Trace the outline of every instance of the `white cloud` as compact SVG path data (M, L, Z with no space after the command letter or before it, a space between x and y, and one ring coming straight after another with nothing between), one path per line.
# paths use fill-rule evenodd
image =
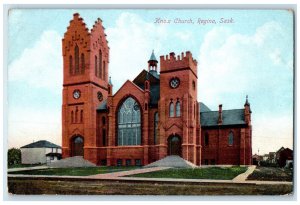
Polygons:
M181 32L176 32L174 35L182 41L191 41L193 38L193 33L190 31L179 31Z
M199 87L199 92L200 100L204 100L209 104L214 102L217 103L215 99L222 95L235 94L240 94L244 92L254 92L263 88L268 89L273 87L277 84L283 84L287 82L290 85L288 81L292 75L290 63L292 59L292 55L281 55L283 53L292 51L288 46L290 42L284 38L284 31L281 25L275 22L268 22L258 28L253 35L246 35L232 32L228 27L215 27L204 36L204 40L200 50L200 54L198 58L199 80L202 86ZM285 71L285 75L279 75L277 74Z
M110 71L110 76L112 76L112 81L114 85L114 92L116 92L119 88L127 79L131 80L140 73L143 69L147 69L147 62L150 57L153 48L155 51L157 59L159 56L157 55L162 47L161 43L167 35L165 27L161 26L154 25L153 23L148 23L143 20L142 17L135 14L123 12L117 20L115 27L108 27L106 30L109 42L109 46L114 49L110 49L110 63L109 67Z
M267 22L257 29L252 35L246 34L235 33L228 27L215 27L204 36L204 41L200 48L200 52L198 60L199 92L200 100L216 111L218 103L226 103L223 109L243 108L243 100L246 94L250 94L250 101L251 105L253 122L253 154L260 148L260 154L276 150L283 146L292 148L293 142L293 118L292 114L293 94L293 75L291 67L293 63L292 38L292 34L285 32L281 24L274 22Z
M40 37L33 46L33 47L25 49L19 58L15 59L8 67L8 81L13 82L26 83L33 87L40 88L46 88L53 91L57 92L61 92L62 80L62 66L61 43L61 36L55 31L47 30L49 31L44 31Z

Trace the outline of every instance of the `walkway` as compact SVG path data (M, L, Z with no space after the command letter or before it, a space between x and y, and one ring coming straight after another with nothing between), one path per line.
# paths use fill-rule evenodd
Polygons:
M127 171L115 172L104 174L100 174L88 176L89 178L104 179L114 179L119 178L125 176L137 174L151 172L163 170L171 168L169 167L152 167L150 168L136 169Z
M256 166L254 165L250 166L249 166L246 172L243 173L239 175L233 179L232 180L232 181L237 182L241 182L246 181L246 180L250 174L254 173L253 172L256 168Z
M27 167L17 168L10 168L6 171L9 172L22 171L33 170L42 169L46 169L50 167L44 165L42 166Z

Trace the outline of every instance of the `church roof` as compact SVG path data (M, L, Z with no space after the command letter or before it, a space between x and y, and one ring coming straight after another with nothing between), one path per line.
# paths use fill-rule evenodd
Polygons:
M148 77L150 82L150 85L157 83L159 84L159 80L160 78L156 71L151 71L149 72L145 70L143 70L133 81L133 83L139 86L140 85L144 85L144 83L147 77L147 73L148 73Z
M212 111L202 102L199 103L200 108L200 112L205 112Z
M160 80L159 76L156 71L151 71L149 72L145 70L144 70L133 80L133 84L134 83L142 89L144 90L144 83L148 75L148 79L150 82L150 106L157 105L160 97Z
M61 148L61 147L55 144L45 140L39 140L41 141L34 142L30 144L20 147L22 148Z
M246 124L244 119L245 119L244 113L244 109L234 109L230 110L223 110L222 113L222 121L223 119L222 125L244 125ZM218 126L218 122L219 112L217 111L206 111L200 113L201 126L204 127Z

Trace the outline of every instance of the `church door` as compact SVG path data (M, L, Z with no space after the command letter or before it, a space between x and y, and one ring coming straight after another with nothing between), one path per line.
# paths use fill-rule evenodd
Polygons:
M72 141L72 156L83 156L83 147L84 143L83 142L83 138L79 136L75 137L74 137Z
M181 138L177 135L173 135L168 138L168 155L177 155L181 156Z

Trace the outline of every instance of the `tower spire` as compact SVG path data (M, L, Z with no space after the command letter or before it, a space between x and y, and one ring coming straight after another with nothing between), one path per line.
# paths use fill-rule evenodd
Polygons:
M244 105L245 106L250 106L250 103L248 101L248 95L246 95L246 101Z
M149 60L148 61L148 71L153 70L157 72L157 64L158 62L155 56L154 51L153 49L152 52L152 53Z
M112 85L111 76L109 76L109 85Z

